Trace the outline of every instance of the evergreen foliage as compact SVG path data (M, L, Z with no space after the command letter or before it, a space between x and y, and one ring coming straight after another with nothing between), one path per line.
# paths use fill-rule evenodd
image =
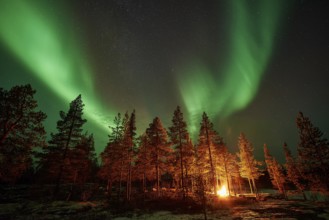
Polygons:
M307 187L307 183L305 179L302 175L300 170L297 164L296 159L292 156L291 152L286 143L285 142L283 147L286 161L285 166L287 173L287 179L293 183L296 187L298 190L298 191L302 193L305 200L306 200L306 196L304 192Z
M168 135L166 130L163 126L161 120L157 117L156 117L146 130L147 140L149 141L148 146L150 147L149 149L151 156L151 163L154 167L154 171L156 182L156 188L158 198L160 195L160 180L161 174L163 174L167 172L170 168L171 164L169 162L168 157L172 154L172 150L170 147L168 140Z
M265 161L270 178L272 183L274 187L278 189L280 193L284 195L285 198L287 198L285 187L284 185L286 181L286 178L283 171L283 168L270 153L265 143L264 148L264 153Z
M80 94L78 97L71 102L68 112L60 111L60 119L57 123L57 133L51 133L51 138L48 146L44 148L40 160L40 166L41 170L45 170L48 175L47 182L55 182L55 187L53 195L55 199L62 183L71 183L75 184L79 179L80 183L83 179L85 181L89 178L85 176L88 174L84 173L86 169L90 169L94 155L94 145L93 137L88 135L83 132L83 125L87 122L83 117L83 109L84 105ZM83 162L85 166L81 166ZM86 168L87 164L89 168Z
M175 150L176 155L175 160L175 167L180 167L180 184L183 194L183 200L186 196L187 186L187 177L189 172L188 168L189 168L188 164L193 156L193 149L190 143L189 135L186 122L184 121L183 114L181 111L179 106L177 106L172 119L172 125L169 129L169 134L170 138Z
M43 122L46 118L46 114L37 110L38 104L34 97L36 91L29 84L22 86L15 86L8 91L0 88L0 169L0 180L5 182L14 183L21 177L24 172L31 168L32 162L32 154L38 148L45 146L45 139L46 133L44 129Z
M255 181L256 180L260 177L261 173L259 166L261 165L261 162L256 160L253 153L254 149L251 144L248 140L243 133L241 133L238 139L238 143L239 151L238 155L240 162L239 160L240 173L241 177L249 179L248 180L249 184L251 193L256 193L257 195L257 189Z
M328 193L329 191L329 144L327 139L323 138L323 134L320 129L314 126L308 117L304 116L302 112L299 112L296 121L297 126L299 135L298 154L298 165L302 174L303 178L307 179L310 185L311 189Z
M202 116L202 120L200 124L200 130L198 138L198 145L197 149L198 159L198 164L203 168L202 171L206 177L207 175L212 188L213 192L217 192L218 188L218 183L216 171L216 161L218 161L217 155L220 155L220 150L224 143L222 139L213 128L213 124L210 120L205 112L204 112Z

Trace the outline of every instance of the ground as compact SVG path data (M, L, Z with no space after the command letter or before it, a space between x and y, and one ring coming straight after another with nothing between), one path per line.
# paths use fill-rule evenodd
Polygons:
M149 219L163 220L168 219L178 220L191 219L204 219L204 215L201 210L201 207L191 201L184 202L168 198L164 198L159 200L151 200L139 201L132 205L109 203L105 200L98 199L85 202L72 201L68 202L64 201L30 200L17 195L9 198L8 194L2 190L0 205L0 219L59 219L63 220L68 219L112 219L119 220L138 219L142 220ZM274 197L270 197L263 201L256 201L252 199L239 199L235 198L225 199L217 199L211 203L212 205L208 207L207 214L208 219L238 220L247 219L273 219L290 220L297 219L314 220L329 219L329 204L325 201L304 201L291 196L291 200L286 200ZM18 192L22 192L22 190L14 190Z

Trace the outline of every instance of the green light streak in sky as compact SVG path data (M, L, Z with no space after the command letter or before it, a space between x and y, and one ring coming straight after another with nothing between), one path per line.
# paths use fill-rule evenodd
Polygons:
M55 17L52 10L56 11L56 9L46 5L46 2L38 1L32 1L4 0L0 2L0 38L8 48L25 66L29 68L34 75L42 81L56 94L65 101L69 102L76 98L78 94L82 94L82 97L85 104L85 115L103 129L108 132L108 124L104 123L104 116L108 116L109 112L104 109L94 92L91 70L87 62L84 58L82 50L79 46L79 38L72 31L72 26L67 25L70 19L64 14Z
M188 68L183 68L183 75L179 80L180 91L189 114L189 120L191 127L191 132L195 133L201 119L202 112L205 111L212 117L218 116L222 118L227 117L233 113L244 108L252 101L256 94L273 50L274 38L276 32L279 26L280 18L283 12L282 1L261 0L259 1L228 1L230 5L229 32L229 39L231 39L227 61L224 67L219 67L221 74L218 74L211 71L202 62L193 60L193 64Z

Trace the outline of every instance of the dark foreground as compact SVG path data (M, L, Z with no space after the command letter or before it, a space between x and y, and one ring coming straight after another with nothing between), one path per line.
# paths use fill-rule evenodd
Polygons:
M10 195L6 192L2 191L0 203L0 219L62 219L115 219L119 220L130 219L155 219L159 220L170 219L178 219L182 220L189 219L204 219L204 215L201 206L193 200L189 199L184 202L178 199L165 197L160 199L145 199L135 200L128 203L120 202L116 201L108 202L108 200L95 198L88 202L68 201L52 201L46 198L42 199L34 200L21 196L22 191L18 190L15 195L12 190ZM227 220L254 219L272 219L291 220L295 219L310 220L318 220L329 219L329 206L327 202L292 200L287 201L282 199L269 198L263 201L255 201L251 199L225 198L211 201L207 211L207 215L208 219L223 219Z

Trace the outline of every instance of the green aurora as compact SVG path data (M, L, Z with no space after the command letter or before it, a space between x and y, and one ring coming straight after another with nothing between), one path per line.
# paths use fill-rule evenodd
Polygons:
M196 54L192 55L188 62L184 63L175 76L178 89L185 106L190 131L195 138L197 131L203 110L213 119L218 118L226 118L234 113L247 107L256 95L267 66L273 52L275 41L275 35L279 29L280 19L289 5L283 1L264 0L251 2L247 1L228 1L225 19L227 23L225 32L229 41L226 52L224 65L219 65L214 69ZM74 99L78 94L82 94L85 105L85 113L87 118L107 134L109 123L117 112L126 109L116 109L114 100L111 105L101 99L95 87L97 74L93 71L94 67L91 63L86 52L83 29L77 30L74 25L72 15L68 6L64 3L49 7L46 1L0 1L0 39L7 49L42 82L55 94L66 103ZM154 113L148 102L142 111L144 117L137 120L151 121ZM60 17L56 13L60 12ZM138 114L140 109L136 109Z
M282 4L282 1L259 0L252 4L248 1L229 1L229 13L228 18L229 26L229 49L230 53L227 56L227 61L223 67L217 67L217 73L213 71L199 59L193 59L193 64L181 69L185 73L178 79L180 91L184 101L189 117L189 122L191 126L191 132L195 134L197 131L201 115L203 111L207 112L211 118L219 117L224 118L229 116L235 112L243 109L252 101L256 94L267 66L272 54L275 41L275 35L279 28L280 19L289 3ZM222 74L217 74L220 70Z
M82 94L85 105L85 113L87 117L104 131L108 132L108 118L113 117L114 113L105 108L97 97L94 91L93 78L92 70L84 54L84 50L80 46L82 41L76 33L71 30L70 20L64 12L62 18L54 17L53 12L54 8L47 6L45 1L24 1L13 0L9 1L0 1L0 12L1 16L0 23L0 38L11 52L39 79L43 82L59 97L68 103L74 99L78 94Z

